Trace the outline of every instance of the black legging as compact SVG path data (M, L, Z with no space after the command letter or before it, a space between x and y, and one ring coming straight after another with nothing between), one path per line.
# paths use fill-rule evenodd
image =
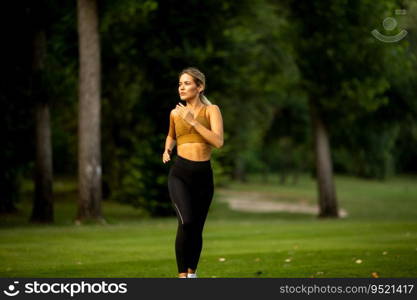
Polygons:
M202 248L202 234L204 225L212 199L214 190L213 179L213 174L210 160L206 161L192 161L177 155L176 159L169 172L168 179L168 186L170 197L178 218L178 226L175 244L175 248L178 271L180 273L186 273L188 268L196 270Z

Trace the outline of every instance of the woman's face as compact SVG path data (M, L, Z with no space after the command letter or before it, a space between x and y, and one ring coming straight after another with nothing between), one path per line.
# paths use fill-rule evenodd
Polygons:
M180 76L178 90L181 100L186 101L194 98L197 97L202 89L202 87L198 87L195 82L193 77L190 75L186 73L185 73Z

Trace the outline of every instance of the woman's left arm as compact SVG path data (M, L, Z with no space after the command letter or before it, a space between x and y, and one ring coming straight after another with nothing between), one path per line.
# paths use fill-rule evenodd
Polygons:
M195 119L189 123L194 127L196 131L200 133L202 137L206 140L212 145L217 148L221 148L224 142L223 135L223 122L221 113L219 107L216 105L212 105L207 108L209 109L211 130L210 130L205 127Z

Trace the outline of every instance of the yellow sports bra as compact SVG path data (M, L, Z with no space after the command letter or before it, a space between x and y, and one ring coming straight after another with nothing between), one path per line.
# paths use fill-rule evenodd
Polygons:
M185 143L207 143L207 141L199 134L195 128L188 123L179 116L175 120L171 112L170 117L170 124L168 136L172 137L173 139L177 141L177 146ZM195 119L206 128L211 130L210 119L205 117L206 109L207 105L204 105Z

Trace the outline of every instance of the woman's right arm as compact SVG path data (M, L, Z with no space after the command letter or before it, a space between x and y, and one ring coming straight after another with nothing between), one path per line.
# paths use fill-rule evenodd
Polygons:
M175 134L175 127L173 113L172 111L170 114L170 123L169 132L167 137L165 143L164 151L162 160L165 163L170 160L170 156L172 152L172 150L175 146L176 145Z

